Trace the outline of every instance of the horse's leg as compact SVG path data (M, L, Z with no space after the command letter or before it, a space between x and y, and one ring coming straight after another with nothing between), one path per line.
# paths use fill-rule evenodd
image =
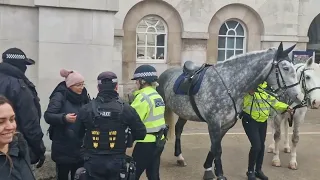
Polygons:
M284 142L284 152L286 153L290 153L291 149L290 150L289 137L289 131L288 133L289 127L289 123L287 118L284 118L284 139L285 137Z
M278 114L275 118L274 125L275 130L274 137L275 145L274 154L272 162L273 167L274 166L279 167L281 166L281 162L279 156L279 142L281 138L281 127L282 117L279 115Z
M292 141L291 158L289 165L289 168L293 170L296 170L298 165L296 158L297 155L296 152L297 145L299 141L299 128L301 123L303 123L305 116L305 115L307 111L307 107L296 110L296 112L293 118L293 128Z
M181 144L181 136L185 123L186 125L187 120L183 119L184 118L179 117L176 123L175 128L175 137L176 135L175 142L175 150L174 154L177 158L178 156L177 162L178 166L185 166L187 165L182 155Z
M267 152L270 153L274 153L275 146L275 142L273 136L274 138L275 130L275 126L274 128L275 125L274 124L275 118L273 119L270 118L269 120L272 132L272 136L271 137L272 141L268 148Z
M214 175L212 171L212 166L214 159L214 155L211 151L211 150L209 151L204 164L203 167L205 168L204 177L203 175L203 180L213 180L215 176Z
M214 175L212 171L212 165L214 160L214 156L212 152L210 151L209 151L206 159L204 165L205 171L204 175L203 180L212 180L214 177ZM222 139L227 132L229 130L226 130L222 129L221 134L221 142L222 140Z
M221 158L222 152L221 141L223 136L222 136L220 124L215 122L213 122L208 124L209 133L211 142L211 150L214 160L215 166L215 170L216 180L227 180L227 178L223 175L223 171ZM209 167L203 167L206 169L211 168ZM204 166L206 165L205 163ZM209 153L210 155L210 152ZM208 157L207 158L208 160Z

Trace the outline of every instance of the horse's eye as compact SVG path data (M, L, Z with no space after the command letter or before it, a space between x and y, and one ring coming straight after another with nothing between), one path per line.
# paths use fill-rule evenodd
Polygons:
M311 77L307 75L306 78L306 80L309 80L310 78Z
M286 71L289 71L289 67L284 67L282 68Z

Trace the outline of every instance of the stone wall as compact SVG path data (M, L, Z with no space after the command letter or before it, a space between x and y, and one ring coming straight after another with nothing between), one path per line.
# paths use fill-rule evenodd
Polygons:
M35 84L41 100L42 112L46 110L51 92L58 83L64 79L58 74L61 68L76 70L83 74L86 79L86 86L91 96L96 96L97 90L96 83L96 78L99 73L103 71L117 69L121 79L122 57L113 58L114 46L114 14L118 11L119 5L118 0L25 0L2 0L0 3L0 51L3 52L7 49L13 47L21 48L29 58L36 60L36 65L28 67L26 74ZM55 167L49 155L43 168L37 169L37 176L41 179L46 179L55 176ZM51 142L46 134L44 140L46 147L50 155ZM45 134L48 128L48 124L41 118L41 125ZM120 94L122 89L120 86Z

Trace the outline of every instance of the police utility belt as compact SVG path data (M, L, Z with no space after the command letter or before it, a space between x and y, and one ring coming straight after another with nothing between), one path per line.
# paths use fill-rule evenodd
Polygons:
M162 127L159 132L151 133L146 133L149 134L154 135L156 138L156 142L155 142L157 147L164 147L165 144L168 139L167 137L169 129L169 127L166 123L166 125L163 129ZM165 136L164 137L164 138L161 137Z

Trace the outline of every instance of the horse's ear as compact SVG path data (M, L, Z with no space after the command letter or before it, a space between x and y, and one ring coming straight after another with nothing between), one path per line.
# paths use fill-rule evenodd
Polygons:
M283 50L283 43L281 42L279 46L277 51L278 55L282 54Z
M296 44L294 44L294 45L283 51L283 53L282 53L284 57L288 56L291 51L295 48Z
M278 47L276 54L276 58L277 60L281 58L282 56L283 48L283 44L282 41Z
M306 62L307 67L308 66L311 66L314 62L313 57L310 57Z

